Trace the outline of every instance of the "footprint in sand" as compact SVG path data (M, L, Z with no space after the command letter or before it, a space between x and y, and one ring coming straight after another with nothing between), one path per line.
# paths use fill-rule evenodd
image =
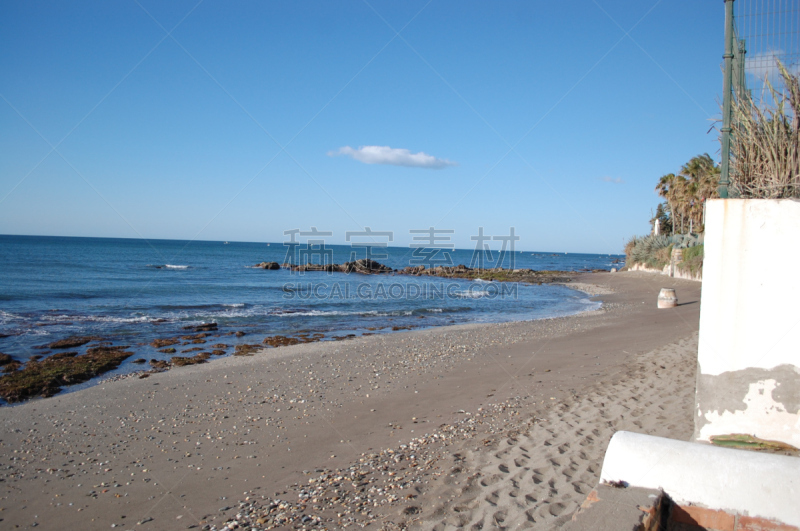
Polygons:
M497 506L500 499L500 495L498 491L494 491L488 495L485 499L487 502L494 506Z
M630 430L686 440L691 436L691 420L694 407L693 382L697 341L694 337L640 356L640 363L626 372L597 383L595 387L551 410L526 432L502 439L496 451L476 454L468 467L463 467L467 473L477 473L482 478L461 492L453 485L447 486L453 496L450 509L426 521L416 522L423 529L445 530L456 527L470 529L558 529L566 522L596 484L607 444L616 430Z
M593 489L589 485L581 481L575 481L571 483L571 484L576 493L583 495L587 495Z
M488 487L493 485L500 481L501 477L497 474L493 474L493 475L486 477L480 481L480 485L484 487Z
M563 513L566 508L564 504L557 502L555 503L550 503L548 509L549 513L553 516L559 516Z

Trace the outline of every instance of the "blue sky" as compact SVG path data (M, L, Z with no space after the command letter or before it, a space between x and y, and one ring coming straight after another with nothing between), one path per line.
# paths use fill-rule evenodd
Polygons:
M719 113L724 2L689 0L601 0L493 2L418 1L254 2L117 0L98 2L2 2L0 12L0 233L281 242L284 230L313 227L333 232L332 243L344 243L345 232L368 226L377 231L395 231L395 245L408 245L410 229L453 228L455 245L468 249L480 225L488 235L507 234L512 226L520 237L518 250L618 253L629 236L648 232L650 214L660 200L653 190L660 175L678 170L692 156L706 152L719 159L717 133L709 130Z

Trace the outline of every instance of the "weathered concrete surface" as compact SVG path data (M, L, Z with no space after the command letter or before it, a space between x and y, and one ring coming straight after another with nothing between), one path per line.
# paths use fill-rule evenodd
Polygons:
M647 514L646 509L652 507L661 493L659 489L617 488L601 484L591 492L576 513L572 516L572 520L563 526L562 531L630 530L637 529Z
M695 438L705 440L714 435L737 433L756 434L763 439L780 440L800 448L800 370L797 366L785 364L772 369L751 368L714 375L698 374L698 380L696 400L698 413L695 423ZM766 425L762 420L765 416L771 419Z
M711 435L743 433L800 446L800 313L796 310L800 295L800 279L796 272L796 264L800 263L800 246L796 245L797 233L800 228L800 200L722 199L709 201L707 207L702 300L698 354L697 402L695 421L695 439L708 441Z

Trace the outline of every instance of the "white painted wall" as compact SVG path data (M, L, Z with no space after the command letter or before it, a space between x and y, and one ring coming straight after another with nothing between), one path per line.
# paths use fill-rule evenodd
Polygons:
M709 201L707 205L704 266L701 305L698 360L700 374L712 376L753 368L772 369L781 365L794 365L795 382L800 395L800 200L718 199ZM707 403L698 408L697 415L706 422L697 438L704 440L714 434L745 433L800 446L800 410L787 410L773 400L772 395L777 385L786 385L766 377L752 382L749 390L737 397L720 397L720 403L736 398L744 402L743 411L715 410Z

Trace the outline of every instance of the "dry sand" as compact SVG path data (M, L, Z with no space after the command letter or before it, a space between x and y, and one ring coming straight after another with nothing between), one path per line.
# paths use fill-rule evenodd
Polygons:
M521 323L458 326L275 349L245 358L228 358L138 379L128 379L0 410L0 528L87 529L204 529L243 528L341 528L367 525L371 528L551 528L565 520L596 482L605 448L614 430L623 429L685 439L691 434L700 284L645 273L585 274L575 286L601 296L604 309L578 316ZM655 309L660 287L675 287L682 305L670 310Z

